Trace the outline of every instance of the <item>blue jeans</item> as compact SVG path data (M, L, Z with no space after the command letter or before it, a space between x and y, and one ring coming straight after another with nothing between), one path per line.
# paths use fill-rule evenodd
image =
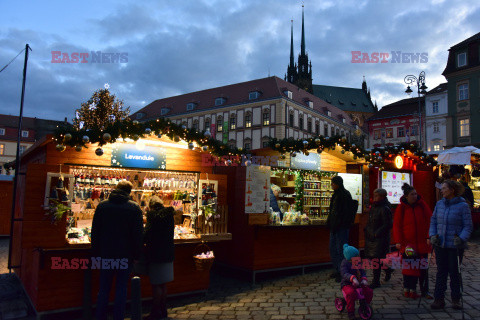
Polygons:
M129 267L126 269L102 269L100 272L100 284L97 301L96 312L96 320L106 320L110 293L114 277L116 278L115 289L114 315L113 320L123 320L125 315L126 302L127 298L127 286L131 271L131 263L129 263Z
M343 251L343 245L348 243L349 232L349 228L341 228L337 230L330 232L330 241L329 245L330 255L334 269L340 274L340 265L344 258Z
M443 248L435 247L436 261L437 267L437 271L434 295L434 299L443 299L445 296L445 292L447 288L447 279L450 275L450 279L451 297L453 299L461 299L460 286L460 275L458 272L458 267L457 256L458 252L456 248ZM460 258L460 264L463 257L463 250L459 250Z

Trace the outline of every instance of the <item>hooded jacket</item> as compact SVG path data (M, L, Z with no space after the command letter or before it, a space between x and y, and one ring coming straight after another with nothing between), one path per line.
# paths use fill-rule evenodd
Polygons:
M135 260L139 259L142 248L143 228L143 220L141 208L135 202L131 201L128 194L120 190L115 189L111 193L108 199L103 201L97 206L93 219L91 237L92 256L95 257L119 259L126 258Z
M374 202L369 214L368 220L365 229L365 256L368 258L384 258L389 251L390 239L390 230L393 224L392 215L389 202L386 198L378 202Z
M393 234L394 242L402 245L401 251L403 251L408 243L409 244L415 247L418 254L425 254L431 252L431 247L427 244L430 221L432 214L431 210L423 199L419 195L416 202L412 205L409 204L405 196L401 196L400 203L397 207L394 215Z
M458 235L465 243L469 238L473 228L471 213L470 208L464 198L460 197L455 197L449 200L444 198L437 202L437 203L432 216L430 225L429 236L438 235L442 248L455 248L453 241L455 235Z
M331 198L330 207L330 212L327 219L327 225L331 231L337 231L341 228L351 228L349 212L352 199L351 195L349 191L345 189L343 185L340 185L338 189L334 191L334 192Z
M146 256L147 262L158 262L160 263L173 262L174 258L174 231L175 227L174 222L174 215L175 211L173 207L167 207L160 206L153 208L147 212L147 221L145 229L144 241L146 245Z

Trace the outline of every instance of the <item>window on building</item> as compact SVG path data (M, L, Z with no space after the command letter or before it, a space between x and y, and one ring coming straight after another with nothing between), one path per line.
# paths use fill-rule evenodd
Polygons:
M195 120L193 123L192 127L194 130L198 130L198 120Z
M251 142L250 140L246 140L244 143L244 150L247 151L251 150Z
M312 133L312 121L313 120L309 119L307 121L307 131L310 133Z
M267 140L263 140L262 143L262 148L266 148L269 147L269 142Z
M195 109L196 104L194 103L188 103L187 106L187 111L191 111Z
M308 104L309 108L313 109L314 108L313 101L308 101Z
M294 115L295 114L291 113L289 115L289 123L292 128L294 125Z
M410 135L413 136L418 135L418 126L414 125L416 126L412 126L410 127L411 131Z
M0 155L4 155L5 151L5 144L0 144Z
M336 128L336 135L339 136L340 134L339 128Z
M286 90L285 92L284 90L284 94L290 99L294 98L293 97L293 95L291 91Z
M432 103L432 113L434 113L434 114L439 112L438 105L438 101L436 101Z
M374 131L374 140L382 139L381 138L381 130L379 129L375 130Z
M304 129L304 122L303 115L300 115L299 118L299 129L302 130Z
M393 128L387 128L386 131L386 138L393 138Z
M251 113L247 113L245 116L245 126L246 128L250 128L252 125L252 118Z
M326 125L324 125L324 136L327 137L328 135L328 126Z
M331 115L331 111L327 111L327 116L331 117L332 113Z
M458 100L465 100L469 99L468 84L462 84L458 86Z
M269 110L265 110L263 113L263 117L262 115L263 121L263 125L266 126L270 125L270 112Z
M211 122L210 123L210 118L206 118L205 121L205 130L210 130Z
M161 111L161 115L165 115L169 112L169 108L162 108Z
M216 98L215 101L215 106L223 105L225 103L226 99L224 98Z
M460 126L460 136L463 137L468 136L470 135L469 120L470 119L463 119L459 121Z
M25 130L24 131L23 129L21 134L23 138L28 138L29 134L29 131Z
M258 99L260 95L261 94L257 91L253 91L255 92L250 92L249 95L249 100L251 100Z
M316 135L320 135L319 123L317 122L315 125L315 133Z
M231 115L230 118L230 126L229 124L230 130L235 130L236 128L236 119L235 115Z
M0 128L0 135L5 135L5 129L4 128Z
M397 137L405 137L405 128L403 127L398 127L397 132Z
M229 147L234 148L236 147L236 141L234 140L229 140L228 145Z
M334 131L335 133L334 129L335 131L334 127L330 127L330 136L334 136L335 135Z
M457 67L462 67L467 65L467 59L466 52L462 52L464 53L459 53L457 56Z
M434 133L438 133L440 131L439 128L439 124L438 122L434 122L433 125L433 131Z
M433 149L433 151L440 151L440 144L434 144Z
M218 132L222 132L223 130L223 122L221 117L219 118L217 118L217 126L216 131Z
M19 150L20 155L24 153L26 151L27 147L28 146L22 145L20 145Z

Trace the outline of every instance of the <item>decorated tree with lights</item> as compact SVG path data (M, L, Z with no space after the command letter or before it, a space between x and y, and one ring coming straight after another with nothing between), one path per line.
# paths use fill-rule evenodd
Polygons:
M129 107L123 109L123 101L116 99L115 95L110 93L108 84L106 84L104 89L97 90L88 101L81 104L81 108L76 111L75 119L73 121L74 128L79 130L83 129L103 132L108 127L119 121L123 121L128 117L130 112Z

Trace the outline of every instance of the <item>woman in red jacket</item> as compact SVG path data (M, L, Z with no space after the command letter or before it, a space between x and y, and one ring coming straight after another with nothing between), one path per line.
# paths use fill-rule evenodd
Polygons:
M403 252L408 244L413 245L416 249L419 260L423 258L428 259L428 253L431 252L431 248L428 234L432 212L424 200L419 196L414 188L408 184L404 184L402 188L404 195L400 198L400 203L397 207L394 215L393 234L393 238L396 244L397 249ZM428 269L422 269L420 274L419 283L422 296L432 300L432 296L429 294L428 277Z

